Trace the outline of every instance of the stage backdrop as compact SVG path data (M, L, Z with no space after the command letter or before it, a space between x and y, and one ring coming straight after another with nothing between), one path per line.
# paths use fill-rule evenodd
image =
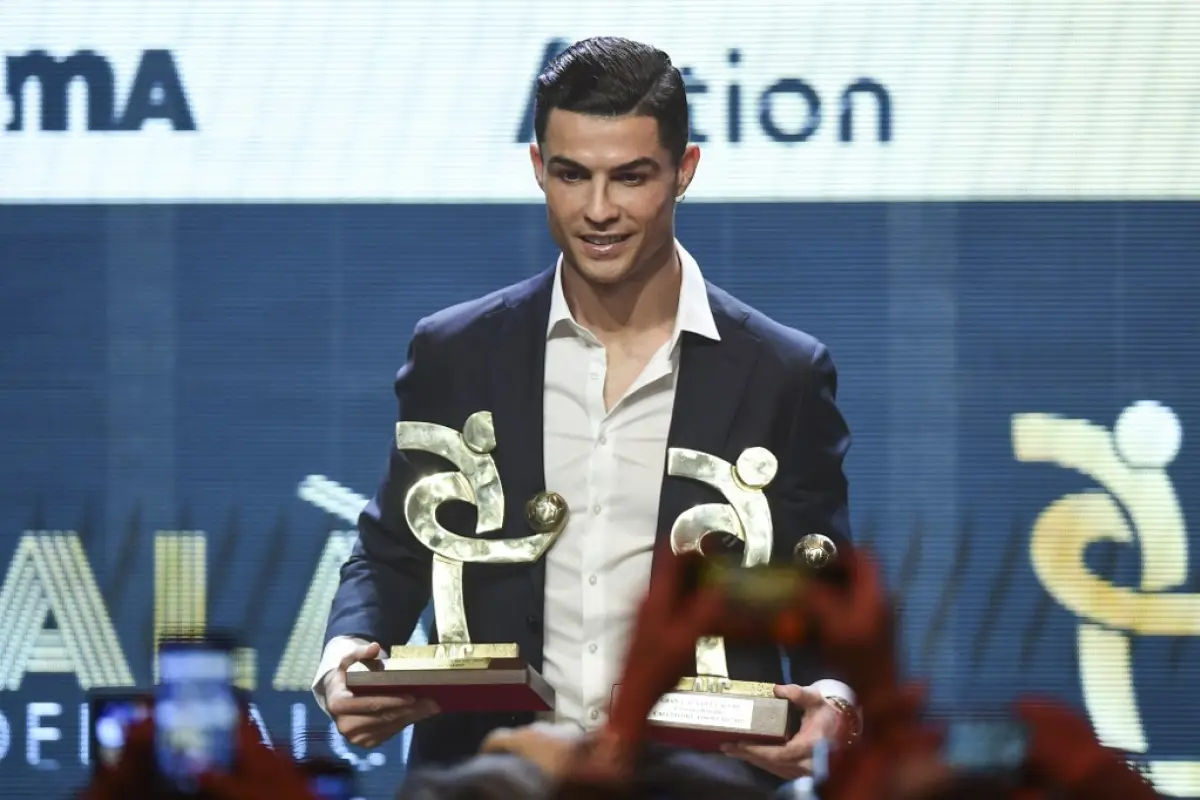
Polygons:
M357 765L368 796L387 797L404 772L402 739L370 752L307 735L329 726L308 692L339 564L352 544L354 519L383 470L396 408L390 385L418 318L545 268L555 257L527 159L530 81L546 58L577 37L616 32L666 47L688 78L701 171L679 212L679 234L708 277L766 313L824 339L842 372L839 398L856 437L848 464L857 537L876 547L903 602L907 665L930 680L938 710L992 709L1027 691L1053 695L1085 708L1106 742L1129 750L1167 795L1200 797L1199 592L1188 521L1200 518L1200 453L1186 432L1200 427L1196 307L1200 306L1200 107L1194 59L1200 50L1200 5L1178 2L871 2L611 3L583 7L541 2L13 2L0 7L5 96L0 116L0 795L63 795L88 777L86 688L153 684L155 632L179 624L240 629L246 640L240 669L264 732L296 753L327 745Z

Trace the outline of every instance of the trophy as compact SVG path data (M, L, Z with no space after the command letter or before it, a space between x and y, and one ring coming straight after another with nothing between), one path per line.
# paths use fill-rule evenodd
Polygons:
M437 519L437 508L446 501L459 500L478 507L476 534L502 529L505 499L492 453L497 445L491 412L481 411L469 416L462 432L432 423L403 421L396 424L396 447L401 450L419 450L442 456L459 470L432 474L415 482L405 496L405 518L415 538L432 552L432 597L439 644L394 646L383 668L354 664L347 673L347 687L357 694L398 694L434 700L442 711L487 711L510 712L551 710L555 693L542 676L521 658L517 643L473 643L469 634L463 594L463 563L497 564L535 562L545 553L565 527L569 510L564 499L555 492L541 492L526 504L526 515L534 534L522 538L486 539L458 535L444 528Z
M775 684L730 680L722 636L701 637L696 644L696 676L682 679L674 691L664 695L648 715L648 738L703 751L717 751L722 744L737 742L783 744L799 729L801 713L790 701L774 696ZM702 482L720 491L729 502L698 505L678 516L669 535L672 549L676 554L702 552L701 541L709 534L731 535L744 543L741 568L769 564L774 539L770 510L763 491L775 476L779 465L773 454L761 446L743 450L735 465L707 453L672 447L668 454L668 474ZM796 547L795 556L809 567L821 568L834 557L833 542L820 534L810 534Z

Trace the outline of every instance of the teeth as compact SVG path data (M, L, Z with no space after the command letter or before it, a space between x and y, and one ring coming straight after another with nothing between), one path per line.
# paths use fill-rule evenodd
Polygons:
M587 236L583 239L590 243L598 245L603 245L615 243L623 240L626 236Z

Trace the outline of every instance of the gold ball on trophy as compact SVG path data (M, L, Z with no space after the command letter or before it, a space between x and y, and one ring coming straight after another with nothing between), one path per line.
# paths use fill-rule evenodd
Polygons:
M478 411L469 416L464 425L462 436L465 444L473 452L477 454L489 453L496 448L496 440L492 415L490 411Z
M568 513L568 507L564 498L556 492L544 491L539 493L526 503L526 515L531 528L537 533L546 533L562 530L565 526Z
M761 447L752 447L743 451L738 458L734 468L734 473L737 480L750 489L757 490L765 488L773 479L776 475L778 467L777 458L768 450Z
M822 569L833 563L837 557L837 548L833 541L828 537L821 534L813 533L804 536L796 546L794 552L797 559L807 567L813 569Z

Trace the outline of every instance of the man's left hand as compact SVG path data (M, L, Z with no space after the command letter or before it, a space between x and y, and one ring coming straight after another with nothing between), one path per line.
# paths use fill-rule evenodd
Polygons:
M845 723L842 712L826 700L821 692L813 688L794 685L776 685L775 696L786 699L804 711L800 728L794 737L781 746L738 743L722 747L723 752L786 780L791 780L812 774L812 757L815 744L820 740L840 741Z

